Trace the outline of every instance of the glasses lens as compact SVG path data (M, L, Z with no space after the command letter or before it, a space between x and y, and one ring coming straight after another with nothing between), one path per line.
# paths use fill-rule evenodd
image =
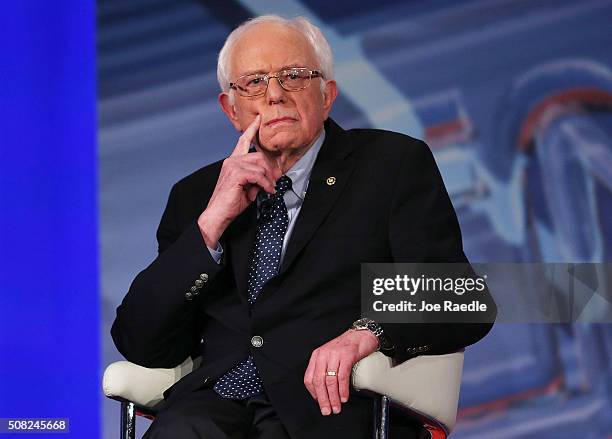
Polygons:
M253 96L261 94L265 92L266 87L266 83L264 79L264 75L255 74L253 75L249 75L238 78L236 84L238 93L245 96Z
M306 69L290 69L279 72L278 76L280 81L282 85L286 90L295 91L301 90L307 87L309 83L310 79L310 71Z

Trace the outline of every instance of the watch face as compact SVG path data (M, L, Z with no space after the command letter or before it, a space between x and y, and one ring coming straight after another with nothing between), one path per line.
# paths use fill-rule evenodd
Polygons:
M366 326L368 326L368 330L369 330L375 334L379 339L381 334L382 336L383 331L381 326L379 324L375 323L370 323Z

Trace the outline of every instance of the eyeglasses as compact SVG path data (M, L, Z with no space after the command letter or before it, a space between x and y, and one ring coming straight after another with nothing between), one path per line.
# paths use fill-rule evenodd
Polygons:
M317 70L310 70L306 68L292 68L279 71L276 75L264 74L252 74L241 76L234 82L230 82L229 87L237 91L238 94L245 97L254 97L262 95L266 93L270 78L276 78L283 89L291 92L303 90L309 86L312 78L323 77L322 73Z

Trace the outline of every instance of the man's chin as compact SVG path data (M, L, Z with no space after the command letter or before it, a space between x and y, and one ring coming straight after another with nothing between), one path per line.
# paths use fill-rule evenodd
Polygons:
M278 135L268 139L262 139L260 136L260 146L265 150L269 152L277 152L279 153L286 150L295 149L296 140L294 137Z

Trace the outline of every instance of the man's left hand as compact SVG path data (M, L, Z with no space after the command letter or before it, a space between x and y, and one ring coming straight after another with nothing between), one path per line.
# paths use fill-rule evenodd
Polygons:
M326 416L332 413L336 414L341 411L341 403L347 402L349 397L349 386L353 365L362 359L378 349L379 342L375 335L367 330L357 330L349 329L341 335L314 350L311 356L304 378L304 383L312 397L318 402L322 414ZM336 373L328 375L327 371Z

